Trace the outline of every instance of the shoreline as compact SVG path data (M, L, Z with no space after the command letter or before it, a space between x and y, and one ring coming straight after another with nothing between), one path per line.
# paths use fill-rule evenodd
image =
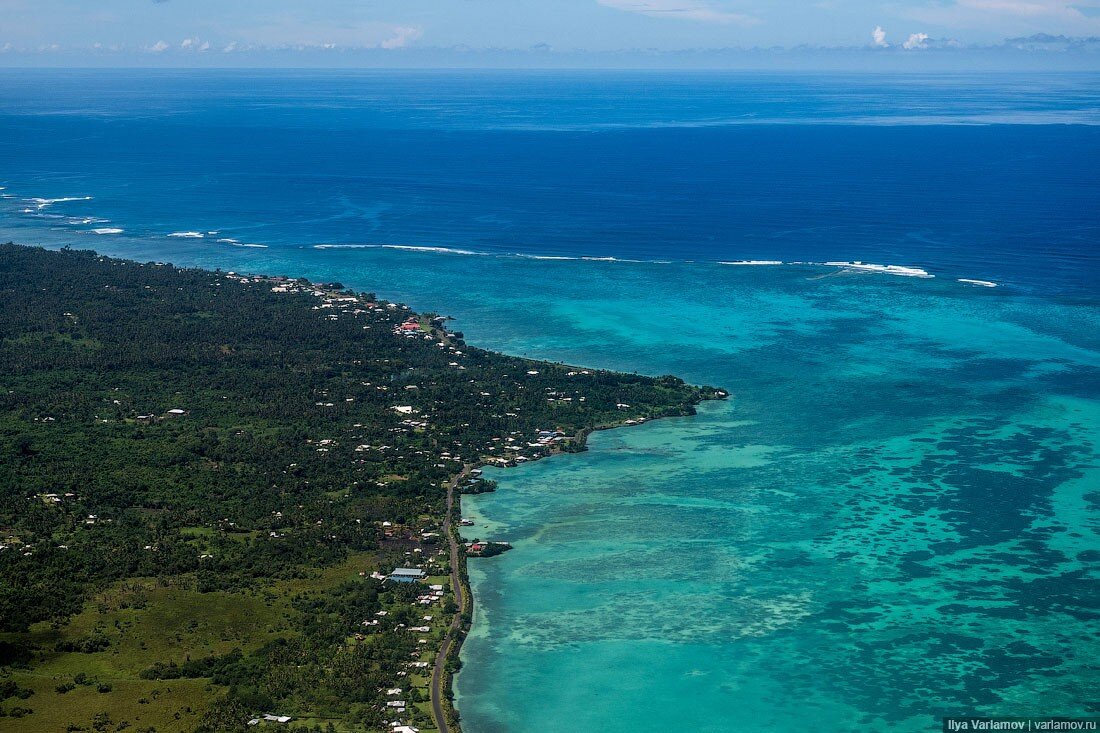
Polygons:
M468 556L461 550L462 540L458 526L454 521L456 510L461 519L461 491L455 500L454 491L462 480L476 470L486 467L513 468L516 464L501 466L481 461L468 464L448 482L447 509L445 517L445 528L452 559L451 569L452 587L456 595L457 612L437 654L430 683L431 701L439 733L462 733L461 714L454 702L454 679L462 668L460 656L462 647L473 627L474 595L468 572ZM565 455L582 453L588 450L588 438L592 433L635 426L652 421L674 417L690 417L694 415L670 415L638 421L628 419L621 422L602 424L584 429L570 438L570 446L576 446L578 450L556 450L528 461L534 462ZM723 390L716 396L699 401L721 401L729 398L730 394Z
M460 651L473 625L474 596L467 569L468 560L455 517L461 518L461 491L456 492L462 479L484 467L512 468L519 464L514 461L495 460L483 455L476 461L467 464L447 481L446 502L442 520L443 533L447 536L451 570L451 583L457 609L436 653L429 685L429 699L438 733L462 733L461 715L454 703L454 677L461 669ZM545 451L526 458L524 462L533 462L571 453L582 453L588 450L588 437L595 432L635 426L663 418L693 416L697 406L703 402L727 400L731 395L729 391L719 388L701 388L698 400L690 404L690 412L684 414L627 417L620 421L602 423L585 427L558 443L547 444ZM427 329L426 333L448 345L468 347L464 340L447 331L443 326L450 317L415 311L406 304L380 299L373 302L387 308L394 308L417 318ZM346 292L329 284L298 278L297 282L329 296L346 296ZM281 277L251 273L246 275L230 271L227 276L282 281ZM570 365L577 372L605 371ZM366 304L365 293L355 292L356 301ZM496 354L507 356L504 352L491 351Z
M525 432L486 432L477 450L460 463L456 454L450 469L462 467L435 486L446 489L442 511L426 515L440 527L448 542L450 581L455 610L437 647L429 653L435 664L428 682L430 714L440 733L462 730L459 710L454 703L454 676L461 669L460 651L473 623L474 596L468 572L467 555L459 530L461 514L461 482L483 466L509 467L561 454L587 451L589 436L594 432L641 424L661 417L691 417L702 402L729 398L727 390L689 385L674 377L633 377L643 383L650 391L631 406L606 398L578 414L546 412L527 422ZM95 263L108 262L140 271L141 267L215 276L220 281L235 281L237 287L259 288L260 299L304 298L301 305L315 312L321 322L347 317L352 320L361 314L377 326L381 325L402 348L428 339L452 351L480 352L482 359L513 362L510 368L526 369L528 377L552 370L560 377L575 377L582 382L622 378L631 379L631 375L604 369L590 369L519 357L467 345L461 333L446 329L447 318L428 311L418 312L405 304L376 298L372 292L354 291L336 282L316 282L309 279L170 265L106 257L86 250L73 257L92 255ZM544 397L551 404L576 413L574 406L595 395L582 386L562 392L552 381ZM417 412L410 407L391 407L402 415ZM423 497L434 503L438 494L429 491ZM568 394L580 394L579 403L571 403ZM27 250L52 251L28 245ZM584 424L587 417L596 424Z

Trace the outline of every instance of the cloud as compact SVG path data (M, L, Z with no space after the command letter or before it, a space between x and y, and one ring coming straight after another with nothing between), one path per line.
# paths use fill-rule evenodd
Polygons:
M416 27L399 27L394 28L393 36L381 42L380 47L386 49L396 49L405 47L407 44L420 38L423 34L422 28Z
M912 33L904 43L903 48L907 50L915 50L927 48L927 41L929 38L928 34L924 33Z
M596 0L601 5L627 12L637 13L652 17L681 19L713 23L735 23L745 25L751 25L760 22L758 18L745 14L717 8L710 3L700 0Z
M198 38L193 37L184 39L180 44L181 50L186 50L200 52L204 52L210 49L211 45L208 41L205 42Z
M881 26L876 26L872 31L873 46L883 48L889 47L890 44L886 41L886 33Z
M169 45L162 40L158 40L156 43L150 46L146 47L147 51L155 53L160 53L168 49Z

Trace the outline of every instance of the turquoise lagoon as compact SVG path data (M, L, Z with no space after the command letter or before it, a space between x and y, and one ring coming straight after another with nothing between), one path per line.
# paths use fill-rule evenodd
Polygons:
M675 373L732 390L730 402L705 404L697 416L595 434L588 453L491 473L501 490L462 502L478 523L468 533L513 541L515 552L471 565L477 612L458 682L459 704L470 731L673 730L933 729L942 714L1084 713L1100 682L1095 669L1097 436L1100 432L1096 311L954 283L791 267L708 269L617 264L560 267L543 306L498 295L496 311L520 320L505 339L502 325L467 329L478 341L594 365Z

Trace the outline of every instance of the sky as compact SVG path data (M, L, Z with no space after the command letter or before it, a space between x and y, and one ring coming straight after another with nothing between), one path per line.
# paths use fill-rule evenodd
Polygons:
M555 58L592 59L593 65L619 54L643 54L654 60L691 50L740 49L861 48L899 55L949 49L1004 46L1005 40L1044 34L1061 38L1038 40L1042 50L1092 49L1088 56L1100 57L1100 0L894 0L888 3L865 0L95 0L0 0L0 61L58 58L77 65L109 63L111 59L147 65L233 65L235 57L268 60L297 53L306 58L362 53L373 60L403 65L416 58L438 59L457 54L492 59L506 53L519 65L548 54Z

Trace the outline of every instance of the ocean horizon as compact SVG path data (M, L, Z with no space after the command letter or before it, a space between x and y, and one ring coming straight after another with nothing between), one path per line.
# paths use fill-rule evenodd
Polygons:
M499 490L462 500L465 536L508 540L514 551L469 563L476 610L455 686L465 733L544 731L931 730L949 715L1096 715L1100 449L1100 74L883 75L611 72L0 71L0 80L0 240L89 250L144 261L333 281L447 316L470 344L534 358L683 379L728 389L732 399L700 406L698 415L592 434L588 450L510 469L486 469Z

